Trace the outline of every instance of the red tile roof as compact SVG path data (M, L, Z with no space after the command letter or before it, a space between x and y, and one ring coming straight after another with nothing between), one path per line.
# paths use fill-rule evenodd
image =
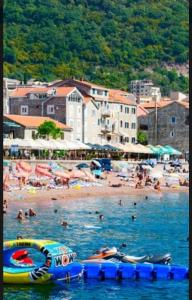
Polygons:
M148 113L148 109L147 111L144 107L141 106L143 105L138 105L137 108L137 117L144 116L148 115L149 111Z
M34 116L29 116L17 115L7 114L3 116L7 118L9 118L8 119L21 125L28 128L36 128L40 126L45 121L51 121L55 123L57 127L58 127L61 129L72 129L69 126L60 122L48 117Z
M123 104L132 105L136 105L136 102L133 100L129 98L129 93L125 91L113 89L110 89L109 92L109 101L111 102L115 102Z
M177 103L183 105L187 108L189 108L189 102L183 101L174 101L166 100L162 100L158 102L157 103L157 108L161 108L176 102ZM148 109L155 109L155 101L150 101L152 102L148 102L140 104L143 108Z
M12 92L10 96L13 97L25 97L30 93L47 93L49 91L53 90L54 87L18 87ZM75 87L55 87L56 91L56 96L60 97L62 96L66 96L73 91Z
M152 109L156 107L155 101L152 101L148 102L140 104L143 108L150 109ZM168 101L164 100L162 101L158 101L157 104L157 108L163 107L173 102L174 101Z
M75 81L86 86L90 88L96 88L106 90L108 90L106 87L92 83L84 80L78 80L74 79L74 81Z

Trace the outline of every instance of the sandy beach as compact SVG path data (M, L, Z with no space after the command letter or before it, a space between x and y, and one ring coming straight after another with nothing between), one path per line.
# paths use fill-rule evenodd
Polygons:
M189 187L181 187L183 186L173 188L162 186L160 191L155 190L153 186L149 187L148 186L141 189L135 189L135 184L133 183L131 187L129 182L123 181L113 173L107 175L107 179L98 181L103 185L101 186L81 187L78 189L71 187L69 189L65 188L57 189L33 189L32 191L24 189L25 190L17 190L10 192L4 192L4 199L7 199L9 201L13 201L19 197L21 197L23 201L31 201L29 200L38 201L43 201L52 200L52 198L60 200L76 199L80 199L88 197L106 196L111 197L111 196L132 195L146 195L151 193L155 193L159 194L165 192L189 192ZM110 187L111 184L123 184L119 187Z

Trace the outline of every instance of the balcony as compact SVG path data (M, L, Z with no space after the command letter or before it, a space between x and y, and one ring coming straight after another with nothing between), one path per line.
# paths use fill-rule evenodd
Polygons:
M112 126L110 125L102 125L101 130L102 133L105 134L112 132Z
M108 109L103 109L101 112L102 117L107 118L111 117L112 114L110 110Z

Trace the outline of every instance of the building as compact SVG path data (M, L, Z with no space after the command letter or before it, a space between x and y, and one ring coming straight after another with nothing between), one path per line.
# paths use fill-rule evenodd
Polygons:
M188 96L187 95L180 92L176 92L172 91L170 94L170 99L173 101L186 101L186 99Z
M53 121L56 125L57 127L61 129L61 139L71 140L72 128L60 122L54 120L48 117L30 116L19 115L15 115L7 114L8 115L4 115L3 122L3 131L4 137L9 138L13 138L13 139L17 138L24 139L33 139L35 138L37 133L38 127L46 121Z
M85 81L70 79L58 81L48 86L43 86L30 87L32 86L19 87L11 94L9 104L11 114L34 116L48 116L65 124L74 129L71 135L71 140L79 140L85 143L96 143L101 144L121 142L136 142L137 132L137 117L136 112L137 108L135 96L125 91L110 89Z
M159 87L155 87L152 80L149 80L145 79L143 80L135 80L131 81L130 87L131 93L132 93L136 96L138 104L139 103L140 103L153 100L159 101L161 98L161 94L160 89Z
M10 114L20 115L27 116L44 116L49 117L62 123L74 129L71 135L71 140L77 140L82 141L82 111L83 97L79 91L74 87L46 87L38 86L36 87L19 87L10 95L10 99L9 104Z
M3 78L3 114L8 114L9 112L9 97L10 95L16 88L20 83L18 80L6 78Z
M187 102L170 101L165 105L157 108L157 110L153 109L146 115L142 115L138 117L138 122L140 129L145 130L148 136L148 143L154 145L170 145L184 153L189 151L189 103Z
M83 121L84 135L84 142L90 142L102 144L120 142L122 143L127 142L136 142L137 132L136 99L134 95L122 90L108 89L105 87L86 81L82 80L68 79L58 83L53 87L69 86L76 87L84 97Z

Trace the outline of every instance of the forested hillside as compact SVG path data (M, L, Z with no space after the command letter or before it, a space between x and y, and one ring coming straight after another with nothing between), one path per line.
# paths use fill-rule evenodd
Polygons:
M82 77L110 87L116 87L128 89L128 82L133 79L149 77L153 79L155 83L161 86L164 94L168 94L170 89L188 92L188 77L178 76L174 70L168 71L161 65L165 63L173 63L182 64L188 62L188 0L182 0L50 0L4 0L4 76L25 80L31 77L42 80L52 80L58 78L66 78L74 76L78 78Z

